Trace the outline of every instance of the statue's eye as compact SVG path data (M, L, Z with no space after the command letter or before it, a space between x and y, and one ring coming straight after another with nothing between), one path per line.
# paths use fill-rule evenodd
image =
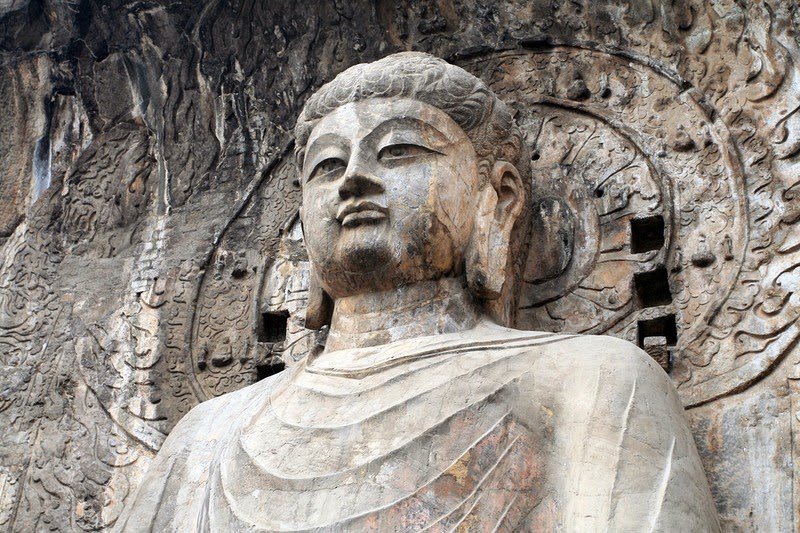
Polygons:
M396 160L410 158L432 153L436 153L434 151L422 146L411 144L392 144L381 149L378 155L378 160Z
M345 170L346 164L343 160L336 158L327 158L316 165L310 176L312 178L329 174L335 172Z

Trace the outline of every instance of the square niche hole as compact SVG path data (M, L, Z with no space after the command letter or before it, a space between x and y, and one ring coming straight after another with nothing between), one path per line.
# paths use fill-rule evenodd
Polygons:
M637 322L638 330L638 346L644 347L646 338L651 337L665 337L667 342L667 346L675 346L677 343L677 331L676 318L674 314L670 314L665 316L647 320L641 320Z
M669 286L667 271L665 267L660 267L655 270L648 272L639 273L634 275L634 286L636 294L642 307L653 307L667 305L672 302L672 298Z
M285 312L267 312L262 315L263 322L259 338L260 342L279 343L286 341L286 335L289 313Z
M274 361L270 361L270 363L256 366L256 382L266 378L278 373L285 369L285 363L280 358L275 358Z
M640 253L661 249L665 243L664 232L665 228L663 216L655 216L631 220L631 253Z

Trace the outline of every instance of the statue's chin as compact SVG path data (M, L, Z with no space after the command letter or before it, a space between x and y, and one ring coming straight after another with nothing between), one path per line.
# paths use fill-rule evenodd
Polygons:
M365 241L338 242L330 254L323 260L317 263L315 269L325 290L334 298L350 295L355 287L377 291L386 290L393 281L392 268L397 262L393 256L388 245L381 245L372 240Z
M386 270L387 266L392 263L392 256L388 247L370 246L353 246L343 250L341 263L343 270L356 274L371 274Z
M336 248L335 256L342 269L347 272L356 273L368 273L385 269L392 261L392 253L387 236L375 231L376 228L364 228L364 230L350 231L346 234L340 235ZM356 231L359 235L355 235Z

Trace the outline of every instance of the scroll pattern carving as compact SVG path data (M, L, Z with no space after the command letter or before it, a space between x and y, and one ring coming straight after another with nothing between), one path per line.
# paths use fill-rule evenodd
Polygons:
M263 326L261 291L280 244L280 228L291 222L299 206L300 196L294 164L287 159L272 170L239 216L231 224L214 252L201 284L195 311L191 344L191 372L194 377L195 393L199 398L213 397L253 382L273 364L282 364L272 358L272 347L266 345L258 330ZM250 243L246 250L236 243Z
M549 253L532 256L526 265L517 326L530 329L618 335L642 346L664 336L668 353L663 364L670 369L688 406L705 402L736 390L761 375L783 357L796 338L793 323L797 310L791 299L796 260L793 247L776 245L775 237L785 239L787 217L777 218L774 213L791 211L792 186L782 191L772 179L746 172L739 154L735 132L705 99L699 98L677 72L663 72L606 52L566 47L541 53L509 52L465 63L489 81L493 89L516 108L533 155L535 212L534 247L545 246ZM657 245L650 249L633 249L633 241L647 239L647 224L655 224ZM774 266L763 281L757 267L758 257ZM242 312L232 319L243 324L247 299L242 297ZM556 264L542 264L541 255L557 258ZM768 296L764 304L752 305L761 292ZM547 231L569 233L553 237ZM230 343L219 341L223 352Z
M18 95L51 77L53 100L15 97L16 122L35 125L4 153L32 152L44 121L51 130L53 190L45 191L34 208L17 208L0 245L0 427L0 498L0 529L99 529L112 523L152 454L175 421L199 401L241 387L301 357L323 339L302 328L306 268L292 218L299 200L288 155L270 171L243 210L232 209L260 177L253 160L276 154L308 90L351 64L405 48L428 50L476 72L518 110L538 175L534 243L553 253L528 260L520 326L620 335L664 356L687 405L698 405L697 434L722 434L717 398L762 386L777 399L774 416L792 427L794 478L798 479L798 295L800 255L800 97L797 93L797 16L793 2L682 1L465 2L378 3L374 13L338 3L304 17L296 4L274 13L273 4L240 2L174 7L150 3L84 13L88 27L74 34L78 58L50 65L33 37L22 56L42 59L35 68L2 65L15 81L2 94ZM718 498L736 527L748 528L746 489L732 489L729 449L702 451ZM9 39L45 25L73 22L75 5L50 2L57 16L0 36L6 56ZM264 334L265 312L287 319L282 353ZM32 162L11 157L5 170L23 187ZM644 288L665 281L670 303L635 288L636 275ZM747 427L728 431L731 446L746 444ZM2 21L19 29L28 9ZM780 518L796 514L798 489L794 503ZM376 28L376 39L364 39L365 28ZM56 42L73 31L59 26ZM790 440L775 428L772 441ZM675 314L674 340L666 319ZM81 279L97 282L81 293ZM141 367L127 375L130 362Z
M576 223L575 240L566 252L572 258L561 273L547 280L535 280L536 261L529 261L526 283L522 293L519 326L534 329L614 334L643 346L647 337L665 337L675 366L673 373L688 404L707 400L711 390L706 382L701 391L692 388L696 381L704 382L726 368L709 365L714 356L704 347L712 321L735 286L751 233L746 202L748 193L741 165L726 125L676 82L677 74L668 76L643 65L605 53L566 48L540 53L520 53L474 63L490 79L494 88L520 109L520 122L528 129L534 158L534 196L558 197L567 207ZM655 227L653 249L637 248L647 236L647 224Z
M73 331L71 324L75 289L66 298L53 288L63 272L82 267L76 255L99 259L117 255L131 246L152 197L149 181L152 165L148 136L138 128L121 125L96 138L68 169L63 190L51 188L36 205L28 221L20 226L5 244L0 276L1 359L0 412L3 422L2 448L11 456L23 458L20 462L4 462L0 475L0 526L11 528L16 524L28 524L35 529L98 530L113 522L141 475L140 459L153 453L126 431L127 421L114 413L129 414L133 405L115 406L109 392L120 384L133 385L120 375L105 372L106 365L123 360L108 357L110 352L126 349L112 342L108 324L89 324L85 331ZM135 342L135 331L140 325L119 319L115 325L124 329ZM140 349L128 347L131 357ZM60 224L51 223L58 213Z
M662 364L670 371L687 405L700 404L735 391L763 375L787 354L797 337L794 324L798 311L793 298L797 264L791 226L793 185L785 188L753 168L754 159L743 162L737 133L705 99L698 98L676 72L663 72L607 52L565 47L540 52L505 52L465 63L489 81L493 89L518 110L517 119L525 131L533 159L534 239L523 277L517 324L520 328L616 335L663 354ZM766 301L755 305L760 294Z
M67 174L65 182L62 231L69 253L79 255L87 253L95 257L112 257L135 242L132 233L138 229L137 224L147 211L153 196L153 186L150 182L154 161L149 140L144 132L124 124L115 127L106 134L100 136L82 154Z

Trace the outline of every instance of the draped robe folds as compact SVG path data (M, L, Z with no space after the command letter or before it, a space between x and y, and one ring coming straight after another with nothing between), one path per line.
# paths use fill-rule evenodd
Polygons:
M717 531L719 527L706 479L679 401L667 376L644 352L624 341L607 337L557 335L511 330L485 322L470 331L394 342L383 346L328 352L242 390L206 402L193 409L172 431L116 528L121 531L179 531L420 530L443 531L461 528L478 531Z

